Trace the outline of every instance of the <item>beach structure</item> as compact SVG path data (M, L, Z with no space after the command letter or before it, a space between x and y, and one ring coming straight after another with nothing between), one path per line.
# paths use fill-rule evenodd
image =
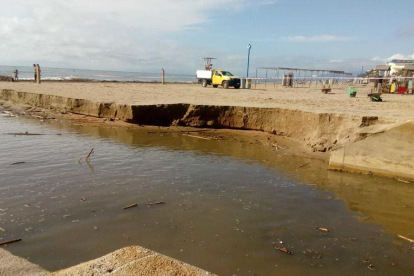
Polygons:
M390 61L386 64L390 66L390 74L392 75L396 73L401 70L403 70L406 65L414 65L414 60L404 60L394 59Z
M376 68L373 70L377 72L379 77L388 77L390 75L391 67L390 65L379 65L375 67Z
M414 64L407 64L407 66L406 64L402 70L403 70L403 76L408 77L413 77L414 75Z
M310 87L314 82L317 87L318 83L332 85L341 82L341 83L346 82L352 78L352 74L344 71L317 69L290 68L286 67L256 67L255 87L258 82L264 82L266 88L267 83L273 83L275 88L281 79L282 86L291 87ZM259 72L265 72L264 78L259 76Z

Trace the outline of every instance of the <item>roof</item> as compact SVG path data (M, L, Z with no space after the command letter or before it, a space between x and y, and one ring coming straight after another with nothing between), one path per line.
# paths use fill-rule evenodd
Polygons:
M404 60L394 59L389 62L391 63L414 63L414 60Z
M390 70L390 66L388 65L377 65L375 69L377 71L388 71Z
M343 71L328 70L320 69L310 69L296 68L278 67L258 67L255 69L270 70L278 70L297 71L320 72L327 73L331 73L347 75L352 76L352 73L347 73Z
M405 65L403 69L406 70L410 71L414 71L414 64L408 64L406 65Z

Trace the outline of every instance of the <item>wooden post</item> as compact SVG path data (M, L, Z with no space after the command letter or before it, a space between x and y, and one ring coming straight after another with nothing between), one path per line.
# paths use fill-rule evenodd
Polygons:
M37 78L37 84L41 84L41 73L40 66L38 65L36 66Z
M162 69L162 82L163 86L165 82L165 73L163 67Z

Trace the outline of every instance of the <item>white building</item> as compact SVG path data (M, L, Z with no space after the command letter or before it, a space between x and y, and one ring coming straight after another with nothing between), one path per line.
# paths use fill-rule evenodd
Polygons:
M396 73L398 71L402 70L407 65L414 65L414 60L399 60L393 59L395 60L392 60L387 63L390 67L390 74L392 75Z

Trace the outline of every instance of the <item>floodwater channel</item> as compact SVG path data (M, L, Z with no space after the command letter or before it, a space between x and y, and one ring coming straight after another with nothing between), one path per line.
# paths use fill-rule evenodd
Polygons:
M137 127L129 128L101 126L75 125L65 121L32 119L0 116L0 228L0 242L19 238L23 241L2 248L52 271L90 260L129 245L139 245L221 275L372 275L414 275L414 244L397 237L398 234L414 238L414 184L378 177L328 171L324 161L283 153L262 143L242 143L232 131L221 140L205 140L179 134L150 133L144 128ZM93 147L94 152L88 164L83 159ZM294 255L279 251L275 247L287 247ZM162 205L147 206L147 203L165 201ZM139 206L126 210L122 207L135 203ZM44 135L9 135L26 132ZM327 228L330 232L320 231L317 227Z

